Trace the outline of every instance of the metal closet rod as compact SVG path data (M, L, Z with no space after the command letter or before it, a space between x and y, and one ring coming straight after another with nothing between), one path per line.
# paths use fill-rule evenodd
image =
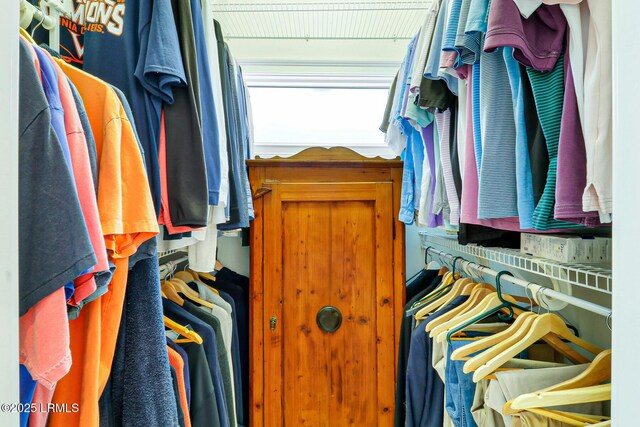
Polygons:
M181 263L189 260L188 256L183 256L185 257L181 257L174 260L168 261L159 265L160 276L162 280L163 279L171 272Z
M612 310L606 307L569 295L544 287L533 282L529 282L509 275L502 275L500 280L525 289L531 291L531 287L536 287L543 296L565 302L571 305L608 318L612 317ZM449 253L440 251L432 247L427 247L427 251L433 255L437 255L440 259L445 258L449 258L450 263L453 267L453 261L457 258L456 266L461 264L463 267L471 268L481 273L490 275L495 278L499 272L480 264L466 260L462 257L457 257L453 255Z

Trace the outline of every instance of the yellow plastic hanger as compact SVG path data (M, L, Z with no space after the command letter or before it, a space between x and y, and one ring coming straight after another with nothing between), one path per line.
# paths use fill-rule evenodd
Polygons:
M538 408L552 407L585 403L599 402L604 401L611 400L611 383L565 390L536 392L523 394L512 400L511 408L515 410L528 410Z
M594 424L592 424L592 427L607 427L612 426L612 422L611 420L607 420Z
M494 292L485 295L478 301L473 301L477 304L471 305L468 300L463 306L464 309L456 313L456 316L433 327L430 332L430 337L435 339L442 333L447 331L451 327L459 323L461 319L472 318L474 314L484 311L484 307L489 303L492 297L498 295Z
M199 280L204 279L215 282L216 280L215 276L211 275L210 273L200 272L196 272L190 269L186 270L192 274L192 275L197 276Z
M513 333L513 328L517 329L529 318L536 315L531 312L524 312L516 317L516 319L512 325L507 329L500 333L485 337L479 340L459 348L453 351L450 358L453 360L464 360L464 358L472 354L494 346L499 343L509 338ZM469 371L464 370L467 373L473 369ZM467 365L465 364L465 370Z
M24 29L21 26L20 29L20 35L21 35L30 43L34 45L38 44L34 41L34 40L32 36Z
M463 325L472 319L504 304L503 302L499 297L497 293L491 293L482 300L480 304L455 318L433 329L430 335L435 337L436 342L440 343L445 340L449 331ZM508 295L503 295L504 299L515 304L515 301Z
M565 390L574 388L578 388L597 385L611 380L611 350L609 349L598 354L586 369L578 375L572 378L555 385L554 385L538 391L540 392ZM519 412L512 407L512 400L506 403L503 408L503 414L510 415Z
M432 291L427 295L412 305L412 309L415 309L429 303L434 300L443 296L448 288L454 283L453 273L447 271L442 277L440 284Z
M575 377L556 385L547 388L543 391L555 391L596 385L611 380L611 368L612 356L611 349L603 351L597 355L587 368L587 369Z
M485 288L480 285L476 284L469 297L464 303L459 306L440 316L435 319L429 321L425 327L425 332L431 332L436 327L454 318L460 314L463 313L479 304L484 298L492 292L490 289Z
M554 334L586 350L595 355L600 354L603 350L582 339L575 336L569 329L560 317L552 313L546 313L537 317L531 325L526 335L517 343L485 363L476 370L473 377L474 382L476 382L493 372L509 360L516 356L536 342L549 334Z
M174 278L169 281L174 285L176 292L185 296L189 299L205 307L212 309L214 306L214 304L210 302L200 298L199 293L190 288L184 281L178 278Z
M175 273L173 277L181 280L187 283L191 282L198 279L193 277L193 276L190 272L186 271L179 271Z
M523 412L528 412L540 415L547 418L559 421L562 423L574 426L589 426L598 425L602 422L607 421L609 417L598 415L582 414L570 412L541 408L531 408Z
M477 369L484 364L521 340L524 335L528 332L531 326L538 315L530 312L524 312L520 314L516 314L516 321L506 330L498 334L483 338L474 343L459 349L460 351L455 354L455 358L453 352L451 358L455 360L460 360L473 353L485 349L485 351L469 359L462 368L465 373L469 373ZM588 363L588 360L558 338L551 334L541 338L546 342L554 349L562 354L574 363Z
M187 328L179 324L166 316L164 316L164 325L175 332L187 338L187 342L194 342L198 344L202 344L203 340L201 336L194 331ZM175 340L175 342L182 342L184 341Z
M548 409L538 408L533 408L526 411L532 413L540 415L544 417L558 421L564 425L564 424L572 426L591 426L604 418L604 417L587 415Z
M535 314L533 316L526 314L532 312L526 312L518 314L516 310L516 317L526 315L524 320L514 322L505 333L501 335L499 340L494 337L486 337L485 343L490 344L487 350L473 357L466 362L463 368L465 373L469 373L475 370L522 340L529 331L534 321L540 316ZM563 340L554 334L548 334L541 338L554 349L575 364L582 364L591 362L590 360L562 341ZM469 354L465 346L464 351L457 354Z
M180 306L184 306L184 301L178 294L173 283L169 281L165 280L161 282L161 289L166 298L172 301Z
M415 315L416 320L424 320L427 316L440 308L445 306L455 299L456 297L460 296L465 286L473 281L468 278L461 278L456 281L447 293L443 293L420 309Z
M443 303L440 307L445 307L449 304L459 296L464 295L468 295L476 284L471 278L459 278L454 284L450 291L445 295Z

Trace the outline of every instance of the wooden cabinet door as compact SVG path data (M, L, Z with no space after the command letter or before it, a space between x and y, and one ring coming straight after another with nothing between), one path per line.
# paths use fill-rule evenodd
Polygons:
M394 362L393 217L392 182L372 183L290 183L268 184L272 191L264 196L264 382L265 426L389 426L393 425L394 373L396 369ZM342 324L334 333L324 332L317 323L316 316L320 309L329 306L342 313Z

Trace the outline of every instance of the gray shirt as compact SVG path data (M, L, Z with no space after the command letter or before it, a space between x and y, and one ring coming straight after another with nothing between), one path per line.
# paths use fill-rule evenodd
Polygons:
M51 113L28 46L22 40L20 44L19 155L19 250L20 316L39 301L53 292L70 283L97 263L84 220L73 179L66 165L61 146L51 126Z

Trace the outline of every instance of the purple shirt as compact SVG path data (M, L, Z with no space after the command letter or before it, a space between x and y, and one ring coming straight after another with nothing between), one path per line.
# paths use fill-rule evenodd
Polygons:
M541 5L527 20L522 17L517 6L513 0L492 0L490 8L487 31L484 48L485 52L491 52L499 47L510 46L514 48L513 56L520 63L540 71L551 71L563 50L565 36L567 24L563 13L558 5Z
M62 148L66 163L72 177L73 172L70 153L64 121L64 110L60 98L57 73L49 57L41 48L34 46L35 51L40 65L42 85L51 111L51 124Z
M554 215L555 219L583 224L589 226L595 226L600 225L599 217L597 212L583 212L582 196L586 183L586 153L585 144L578 112L574 81L569 56L565 56L565 90L558 151L558 160L556 190L555 196L556 200Z
M435 171L436 173L434 143L434 125L432 122L429 126L421 129L421 134L425 148L427 157L430 165L429 170L431 177L429 194L431 195L428 206L428 218L427 227L432 228L438 227L444 225L442 214L434 214L433 209L436 180Z

